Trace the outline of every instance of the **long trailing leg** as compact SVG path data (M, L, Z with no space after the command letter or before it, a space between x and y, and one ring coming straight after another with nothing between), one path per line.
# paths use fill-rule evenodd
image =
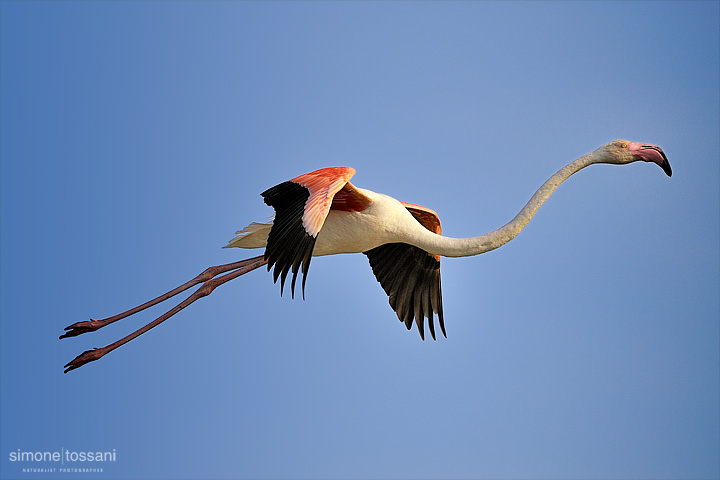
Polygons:
M104 347L87 350L65 365L64 374L87 363L94 361L139 336L163 322L200 298L207 296L218 286L262 266L268 263L262 255L242 262L243 265L235 270L216 278L205 280L202 286L186 299L167 312L138 330L115 342ZM126 316L158 303L198 283L202 280L193 283L197 278L172 291L134 309L119 315ZM224 268L235 264L230 264L223 266L210 268ZM122 317L115 316L119 318L109 317L114 321ZM208 269L202 275L206 273Z
M209 267L204 271L193 279L178 287L156 298L131 309L113 316L103 319L77 322L65 328L66 333L60 336L60 339L76 336L85 333L97 330L118 320L132 315L166 300L198 284L206 282L219 274L244 267L257 261L264 257L260 256L244 260L223 265Z

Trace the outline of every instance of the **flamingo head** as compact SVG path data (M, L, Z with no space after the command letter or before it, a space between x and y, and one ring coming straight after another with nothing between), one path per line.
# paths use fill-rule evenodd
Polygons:
M605 145L597 151L603 159L601 162L605 163L626 164L641 160L643 161L657 163L668 176L672 176L672 170L668 160L663 150L659 147L655 145L628 141L624 140L616 140Z

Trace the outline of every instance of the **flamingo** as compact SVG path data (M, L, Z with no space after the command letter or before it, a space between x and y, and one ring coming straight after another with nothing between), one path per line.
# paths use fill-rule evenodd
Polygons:
M291 294L294 298L297 275L301 271L303 299L305 294L305 283L312 257L348 253L365 253L373 272L388 297L390 305L409 331L414 322L423 341L426 317L431 337L435 339L434 314L444 336L447 338L443 315L440 274L440 257L474 256L496 249L515 238L559 185L575 173L592 164L629 164L640 160L658 164L669 177L673 173L664 151L656 145L618 140L606 144L566 165L546 181L512 220L497 230L473 238L452 238L441 235L441 226L437 214L429 208L399 201L389 196L354 186L349 181L356 171L349 167L330 167L303 174L269 189L261 194L265 203L275 210L274 220L268 223L253 223L238 232L225 248L265 248L264 255L224 265L210 267L193 279L163 295L127 311L104 319L78 322L65 328L61 339L93 331L166 300L198 284L202 284L198 290L160 317L125 337L104 347L87 350L65 365L65 373L96 360L161 323L198 299L207 296L218 286L265 265L272 271L274 283L279 279L282 296L287 275L292 271Z

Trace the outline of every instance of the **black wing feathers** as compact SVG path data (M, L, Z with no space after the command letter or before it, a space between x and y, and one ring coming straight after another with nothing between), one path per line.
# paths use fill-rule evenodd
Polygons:
M389 298L390 305L397 314L400 321L404 323L409 330L414 320L418 327L420 335L424 340L424 318L427 317L431 335L435 340L435 332L433 318L433 313L437 314L442 333L446 337L442 307L440 272L440 262L433 256L418 247L403 243L389 243L364 252L368 258L374 274Z
M269 189L262 193L265 203L275 209L275 218L269 234L264 257L268 261L267 266L268 272L274 264L273 276L274 282L281 278L281 296L288 272L292 269L291 292L293 298L296 278L301 265L303 274L302 289L304 298L305 281L316 239L307 233L302 222L306 202L310 195L309 189L291 181L287 181Z

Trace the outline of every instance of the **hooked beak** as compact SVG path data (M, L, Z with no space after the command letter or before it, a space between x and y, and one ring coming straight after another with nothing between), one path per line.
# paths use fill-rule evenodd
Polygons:
M663 150L659 147L655 145L647 144L632 143L628 146L628 150L635 156L644 161L653 162L657 164L661 167L668 177L672 177L672 170L668 160Z
M668 177L672 177L672 170L668 160L663 150L658 147L647 147L657 151L661 155L662 159L660 163L659 164Z
M667 175L667 176L671 177L672 175L672 170L670 165L669 162L666 157L665 157L663 161L660 166ZM663 155L664 157L664 152Z

